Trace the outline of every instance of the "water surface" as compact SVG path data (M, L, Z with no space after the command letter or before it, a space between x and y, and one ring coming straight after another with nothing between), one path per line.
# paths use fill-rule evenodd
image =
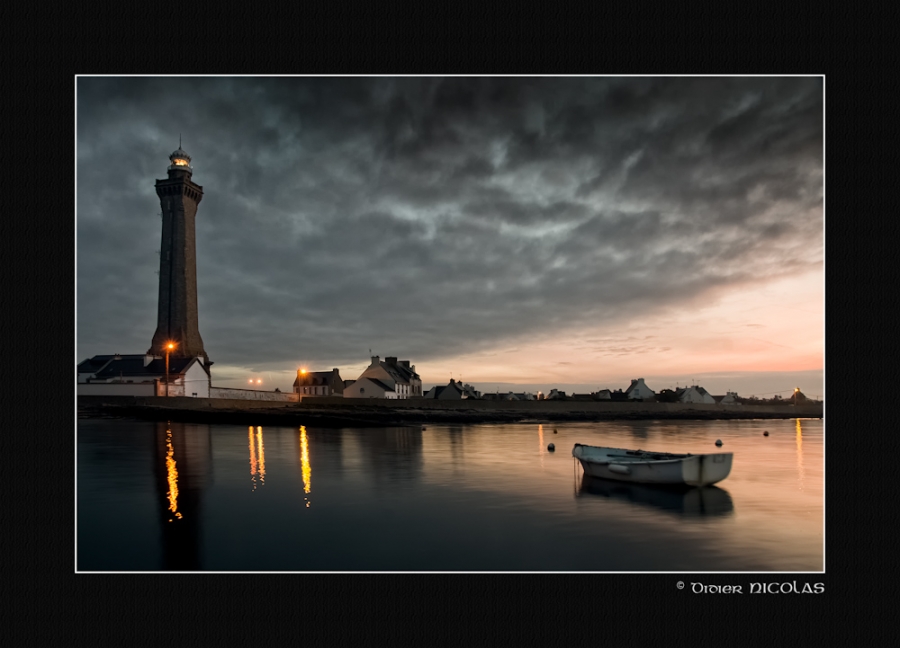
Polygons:
M77 570L82 571L736 571L819 571L823 569L823 420L662 421L520 424L353 429L258 427L82 419L77 430ZM715 487L677 491L585 478L570 453L575 443L672 452L716 453L715 439L735 455L731 475Z

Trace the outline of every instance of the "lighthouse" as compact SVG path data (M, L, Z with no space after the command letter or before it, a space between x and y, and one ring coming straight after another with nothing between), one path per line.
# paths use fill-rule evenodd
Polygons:
M197 297L196 246L195 218L203 193L202 187L192 181L191 157L183 150L179 141L179 148L169 155L168 178L156 181L155 189L160 201L162 216L162 232L160 254L157 325L148 354L161 357L171 348L171 355L178 357L201 357L206 368L211 364L206 353L199 330Z

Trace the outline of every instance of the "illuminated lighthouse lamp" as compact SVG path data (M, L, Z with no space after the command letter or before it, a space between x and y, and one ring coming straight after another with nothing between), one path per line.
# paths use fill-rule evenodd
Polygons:
M184 170L192 172L192 167L190 166L191 158L180 146L177 150L172 153L169 157L171 164L168 168L168 170Z

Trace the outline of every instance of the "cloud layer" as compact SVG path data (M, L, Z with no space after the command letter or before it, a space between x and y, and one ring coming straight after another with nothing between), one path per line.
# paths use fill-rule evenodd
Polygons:
M160 220L154 180L162 177L180 133L205 194L196 218L200 328L210 357L223 365L249 367L303 361L322 368L360 362L371 352L406 357L418 363L488 350L525 337L534 341L603 326L617 326L790 275L822 270L822 86L818 78L80 78L77 84L78 354L145 351L155 328ZM629 345L616 344L608 353L628 353ZM663 339L640 342L665 347Z

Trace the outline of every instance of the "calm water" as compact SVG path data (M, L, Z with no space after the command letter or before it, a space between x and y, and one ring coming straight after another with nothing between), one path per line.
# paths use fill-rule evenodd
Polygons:
M228 426L108 420L79 420L77 444L77 570L82 571L222 570L226 571L818 571L823 569L823 420L562 423L345 429ZM716 452L716 438L734 455L732 473L716 487L682 492L586 479L570 454L574 443L690 453Z

